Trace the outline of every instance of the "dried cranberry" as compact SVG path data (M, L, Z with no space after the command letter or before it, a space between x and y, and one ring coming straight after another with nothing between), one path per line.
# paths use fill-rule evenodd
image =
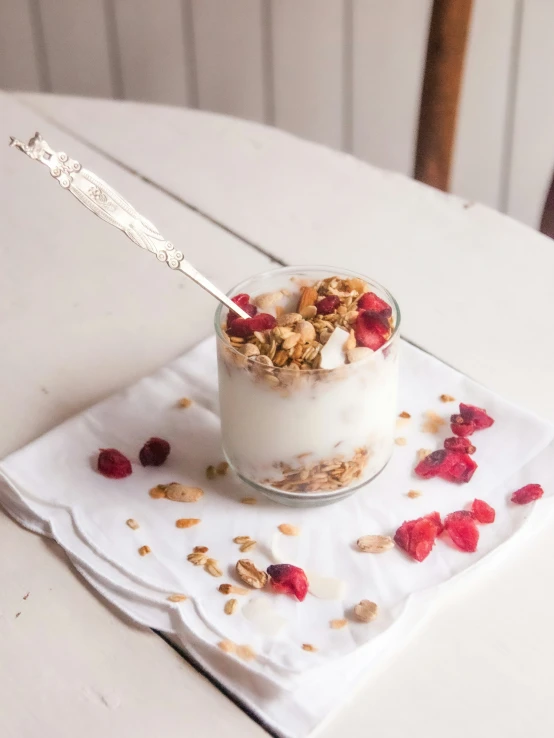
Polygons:
M463 453L472 454L476 451L476 447L465 437L453 437L445 439L444 444L444 448L448 450L454 451L458 451Z
M241 293L232 298L232 301L240 307L253 318L257 313L257 307L250 303L250 296L245 293ZM229 311L227 318L227 328L229 328L234 321L240 316L234 311Z
M375 312L384 317L387 318L392 316L392 308L383 300L373 292L367 292L362 295L358 302L358 310L369 310Z
M271 579L271 583L272 587L275 592L294 595L300 601L304 600L308 591L309 584L305 573L301 568L288 564L279 564L275 565L271 565L267 568L267 572Z
M165 462L170 452L170 445L166 440L156 437L152 437L144 444L139 453L139 459L143 467L144 466L160 466Z
M514 492L511 497L511 501L517 504L527 504L533 501L537 500L543 496L544 492L540 484L529 484Z
M421 562L428 556L432 549L436 540L437 536L442 530L442 524L438 513L434 512L429 515L410 521L405 521L398 529L395 534L394 539L397 545L416 561Z
M467 552L472 552L476 551L479 538L479 532L472 516L468 511L459 511L447 515L444 522L444 528L455 545L461 550Z
M335 295L327 295L321 300L317 303L317 313L323 315L327 315L332 313L336 311L340 304L340 298Z
M472 423L477 431L488 428L494 423L494 420L487 414L485 410L471 405L460 403L460 414L465 423Z
M98 457L97 468L100 473L109 478L116 479L120 479L129 476L132 472L132 468L130 460L116 449L111 448L109 449L101 449Z
M470 481L477 467L477 463L467 453L453 452L449 452L449 461L448 466L439 472L439 476L447 481L462 483L466 483Z
M446 450L437 450L423 458L417 465L414 472L419 476L425 479L431 478L437 476L443 472L449 467L451 461L449 452Z
M476 429L475 425L471 421L465 422L463 418L460 414L455 414L450 417L451 423L451 429L453 433L457 436L462 437L466 437L473 434Z
M359 313L354 327L356 340L359 346L364 346L376 351L386 342L390 328L387 321L376 313L371 311L365 311Z
M273 328L278 324L275 318L269 314L261 313L254 317L246 319L238 318L234 319L232 323L228 328L229 335L245 338L251 336L253 332L268 330Z
M441 449L433 452L420 461L415 468L415 473L419 476L426 479L432 478L438 476L447 481L460 482L469 482L477 466L476 462L467 454L445 449Z
M489 504L484 501L479 499L475 499L472 504L471 511L476 521L483 524L493 523L495 519L495 510Z

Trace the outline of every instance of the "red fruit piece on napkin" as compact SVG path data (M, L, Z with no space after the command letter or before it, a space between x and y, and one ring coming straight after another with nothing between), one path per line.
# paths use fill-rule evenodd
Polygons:
M433 547L437 537L442 531L442 523L438 511L411 521L405 521L397 530L394 537L396 544L415 560L421 562L429 555Z
M253 317L246 319L237 317L228 328L229 335L245 338L249 337L256 331L262 331L274 328L277 324L276 318L266 313L260 313Z
M493 425L494 419L489 416L485 410L472 405L460 403L460 414L465 423L472 423L477 431L488 428Z
M446 516L444 523L444 529L458 549L467 552L472 552L476 551L479 538L479 532L472 515L469 511L457 511Z
M477 467L477 463L467 453L453 452L449 452L449 462L445 469L439 473L439 476L447 481L459 483L468 483L471 479Z
M304 600L308 591L309 584L305 573L301 568L288 564L278 564L276 565L271 565L267 568L267 572L270 577L271 585L275 592L294 595L300 601Z
M540 484L529 484L514 492L511 497L511 501L517 504L527 504L533 501L537 500L543 496L544 492Z
M157 437L152 437L144 444L139 453L139 459L142 466L160 466L165 462L170 452L170 444L164 439Z
M101 449L98 457L97 468L99 472L107 478L118 479L124 478L128 476L132 473L132 468L130 460L115 448Z
M495 518L495 510L489 504L484 501L476 498L472 503L471 512L476 521L483 524L489 524L494 522Z
M445 439L444 444L444 448L451 451L456 451L469 454L473 454L476 450L476 447L470 442L468 438L464 437L453 437Z
M454 434L459 437L466 437L473 434L476 429L474 423L470 422L465 422L461 414L453 414L450 419L451 421L451 429Z
M383 317L387 318L392 316L392 307L373 292L367 292L362 295L358 301L358 310L369 310L378 314Z
M373 311L366 311L359 313L354 326L356 340L359 346L364 346L376 351L386 342L390 329L388 321Z

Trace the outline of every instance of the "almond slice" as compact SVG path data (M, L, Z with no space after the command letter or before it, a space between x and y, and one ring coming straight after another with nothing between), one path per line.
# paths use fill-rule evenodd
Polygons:
M378 535L367 535L360 537L357 541L357 546L360 551L367 553L381 553L393 548L395 544L391 537Z

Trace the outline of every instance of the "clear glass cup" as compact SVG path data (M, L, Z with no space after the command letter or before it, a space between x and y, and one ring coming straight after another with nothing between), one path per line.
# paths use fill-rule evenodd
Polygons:
M400 311L395 299L385 288L367 277L342 269L327 267L309 266L280 268L257 275L241 283L228 293L231 297L244 292L253 297L285 289L292 293L282 303L287 312L294 311L298 301L300 280L313 282L335 276L346 279L359 278L392 307L393 331L388 341L365 359L330 369L295 369L268 365L261 356L245 356L241 348L231 344L223 329L227 311L222 305L216 310L215 325L217 340L220 407L223 449L227 461L242 480L275 501L294 506L316 506L338 501L374 479L386 466L392 454L396 427Z

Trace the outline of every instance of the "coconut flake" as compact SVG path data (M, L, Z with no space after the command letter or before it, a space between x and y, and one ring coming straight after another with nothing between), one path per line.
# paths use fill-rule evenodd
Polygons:
M309 583L309 593L320 599L329 600L340 600L344 599L346 592L346 582L340 579L333 577L328 577L322 576L314 572L306 572Z
M268 636L275 636L283 628L287 621L284 617L280 616L272 605L268 601L265 597L258 597L249 601L242 609L242 613L254 626L261 634Z
M348 331L340 327L336 327L326 343L321 350L321 357L320 368L329 370L336 368L345 364L345 355L344 346L350 335Z

